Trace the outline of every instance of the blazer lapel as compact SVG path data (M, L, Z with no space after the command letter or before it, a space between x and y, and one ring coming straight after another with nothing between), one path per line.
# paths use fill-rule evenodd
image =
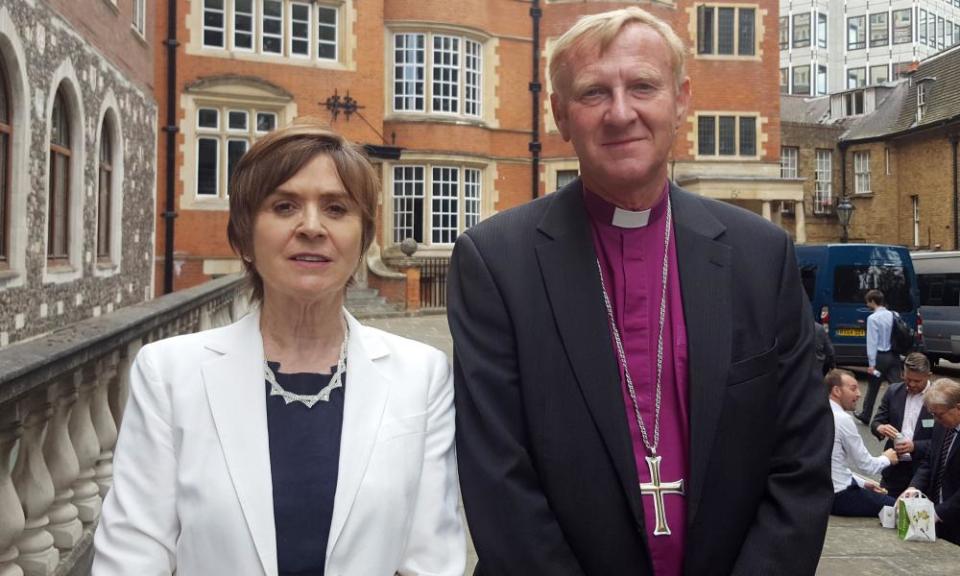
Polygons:
M208 401L232 482L264 571L269 576L277 576L277 559L272 486L263 363L264 355L259 325L259 314L255 311L228 328L216 333L206 347L223 355L204 364L201 368Z
M376 333L365 328L346 312L350 334L348 345L344 411L337 484L327 550L328 559L342 533L366 471L378 433L389 394L392 379L376 366L374 361L389 354L386 345Z
M689 525L693 522L706 479L706 471L722 407L731 352L731 248L715 239L725 231L725 226L710 214L699 198L671 185L671 195L676 232L677 254L688 346L688 394L690 405L690 470L687 517Z
M578 181L558 192L539 226L539 231L547 237L535 248L547 295L563 345L588 408L611 457L636 521L643 526L643 516L638 480L623 401L617 365L613 352L606 311L602 302L602 292L590 228L582 198L581 185Z

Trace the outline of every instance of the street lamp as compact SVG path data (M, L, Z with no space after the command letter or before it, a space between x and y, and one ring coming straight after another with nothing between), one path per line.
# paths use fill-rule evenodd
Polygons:
M848 243L848 227L855 207L849 200L847 196L842 196L836 207L836 210L840 224L842 227L842 232L841 243Z

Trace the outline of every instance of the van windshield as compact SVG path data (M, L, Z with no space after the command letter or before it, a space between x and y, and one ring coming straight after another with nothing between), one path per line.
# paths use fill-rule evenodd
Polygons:
M865 296L868 291L874 289L880 290L885 296L887 308L901 312L910 312L913 308L911 300L909 284L903 267L885 265L881 266L871 265L837 265L834 270L834 291L833 298L834 302L865 305Z

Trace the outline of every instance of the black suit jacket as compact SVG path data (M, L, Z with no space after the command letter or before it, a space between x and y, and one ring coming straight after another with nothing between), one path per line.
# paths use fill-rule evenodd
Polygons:
M948 455L942 485L943 502L935 505L936 514L942 521L936 525L937 536L960 545L960 437L953 442L952 449ZM939 496L932 493L934 480L940 469L940 456L945 438L946 429L938 424L934 428L928 457L923 460L909 485L922 491L935 503L939 501Z
M448 314L454 340L458 454L465 511L479 558L477 574L539 576L652 574L641 498L616 361L612 349L591 234L579 180L554 194L487 219L458 238L449 275ZM792 242L781 229L746 211L671 187L682 296L688 337L690 437L685 573L692 575L762 574L813 575L818 562L832 498L829 460L832 446L832 416L813 359L812 317L800 283Z
M885 468L882 472L883 485L895 497L907 488L917 469L926 457L930 447L930 443L933 431L933 426L924 428L923 421L932 422L932 417L926 407L922 406L915 426L913 439L914 447L911 461L901 461L894 465ZM876 431L880 425L887 424L892 425L898 430L902 430L907 392L904 383L895 383L888 388L870 425L871 432L879 439L885 438ZM884 449L893 448L894 442L888 439L884 445Z

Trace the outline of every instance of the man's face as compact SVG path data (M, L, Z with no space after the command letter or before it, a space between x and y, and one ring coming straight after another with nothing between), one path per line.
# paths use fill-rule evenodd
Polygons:
M920 372L905 368L903 378L908 394L918 394L924 391L930 378L930 373Z
M852 376L844 375L841 380L841 384L833 388L831 392L831 397L846 411L852 411L855 407L861 395L858 382Z
M551 97L555 117L562 137L572 143L580 160L581 174L588 188L609 200L615 199L617 192L648 184L652 186L665 183L667 176L667 160L690 98L689 80L684 78L678 90L672 67L671 52L665 40L650 27L642 24L629 24L622 29L602 55L597 48L578 47L570 56L570 68L561 87Z
M940 406L933 406L928 409L933 418L942 426L949 429L956 428L960 423L960 404L947 408Z

